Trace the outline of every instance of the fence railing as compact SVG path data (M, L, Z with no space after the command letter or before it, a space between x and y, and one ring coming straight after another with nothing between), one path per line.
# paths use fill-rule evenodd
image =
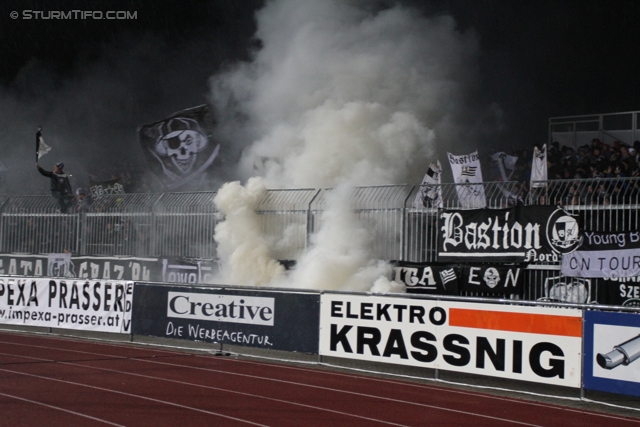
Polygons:
M604 143L611 143L617 140L631 145L640 138L640 111L630 111L602 114L561 117L554 117L549 119L549 143L556 141L563 145L577 148L591 143L592 139L598 138Z
M156 257L171 256L206 259L216 259L215 227L221 218L213 202L216 192L135 194L105 196L94 202L90 212L65 214L57 213L57 202L51 196L0 196L0 253L60 253L66 251L79 255ZM418 203L425 188L411 184L355 188L340 197L331 189L268 189L258 208L262 230L271 248L273 257L282 260L297 260L311 244L311 236L319 231L326 220L324 213L332 209L341 209L353 216L354 223L368 231L370 239L368 250L372 259L417 262L435 262L439 226L438 209ZM556 180L536 183L531 191L525 192L526 185L515 182L491 182L483 184L487 208L502 208L518 204L531 205L561 205L569 212L579 217L584 231L636 231L640 223L640 178L604 178L585 180ZM559 262L539 262L527 268L523 299L545 298L545 283L559 279ZM461 209L469 203L460 197L459 184L442 184L429 188L430 194L441 193L442 208ZM598 300L600 281L595 279L584 283L589 287L590 301Z

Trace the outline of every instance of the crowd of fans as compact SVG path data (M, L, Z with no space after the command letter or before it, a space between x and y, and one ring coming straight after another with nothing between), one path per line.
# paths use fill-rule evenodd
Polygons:
M636 177L640 176L640 141L635 141L633 146L616 141L611 144L604 143L596 137L590 144L585 144L576 150L569 146L562 146L556 141L548 145L547 154L548 180ZM508 153L518 157L515 170L510 180L521 182L530 182L533 151L526 149ZM490 169L490 180L500 181L501 178L493 161L489 160L492 165Z
M536 202L543 204L547 202L569 205L588 204L606 204L628 201L634 197L640 197L640 183L635 180L603 180L607 178L619 178L640 177L640 141L635 141L632 146L615 140L610 145L595 137L591 142L575 149L569 146L562 146L556 141L547 146L547 172L549 181L568 180L576 181L568 184L557 183L546 186L544 190L535 189L530 193L531 172L533 152L526 149L515 152L506 153L518 157L514 171L509 180L517 182L518 198L522 200L533 193ZM502 181L495 161L489 157L489 181Z

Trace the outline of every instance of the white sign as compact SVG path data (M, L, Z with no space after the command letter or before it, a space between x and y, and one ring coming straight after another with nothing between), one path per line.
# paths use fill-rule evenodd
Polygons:
M593 364L593 371L592 375L596 377L640 383L640 359L640 328L635 327L600 324L594 324L594 352L597 362Z
M447 153L451 167L454 180L456 184L456 189L461 206L466 209L476 209L486 207L486 202L479 156L477 150L468 155L456 155Z
M22 325L121 333L130 333L133 286L133 282L119 281L67 280L40 278L17 278L0 277L0 324Z
M212 321L274 326L274 299L270 298L212 294L208 293L194 293L168 292L167 317L193 319Z
M582 310L516 306L505 306L397 298L323 294L321 300L320 355L439 369L579 388L581 374Z

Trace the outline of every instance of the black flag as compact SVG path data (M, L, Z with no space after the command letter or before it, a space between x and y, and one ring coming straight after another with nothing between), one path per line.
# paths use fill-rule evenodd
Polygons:
M167 190L175 190L202 178L218 155L220 150L220 144L213 140L210 136L214 123L213 115L208 106L204 105L178 112L172 116L154 123L143 125L138 128L138 136L141 147L151 170L161 181Z

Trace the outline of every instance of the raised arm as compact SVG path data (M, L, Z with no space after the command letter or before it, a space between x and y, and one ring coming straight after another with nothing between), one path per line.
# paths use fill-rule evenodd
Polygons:
M45 170L38 165L40 164L36 164L36 166L39 172L43 175L48 177L52 177L53 176L53 172L50 172Z

